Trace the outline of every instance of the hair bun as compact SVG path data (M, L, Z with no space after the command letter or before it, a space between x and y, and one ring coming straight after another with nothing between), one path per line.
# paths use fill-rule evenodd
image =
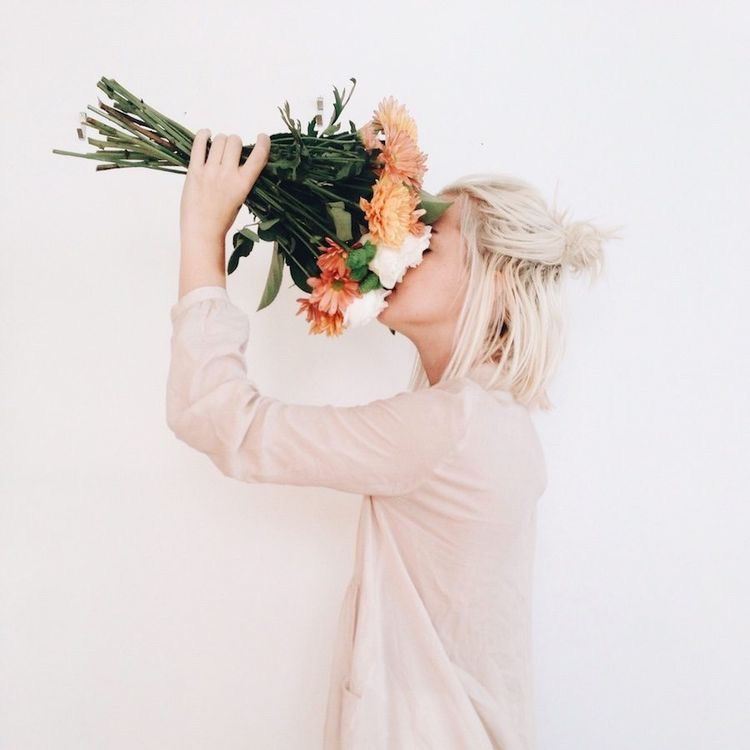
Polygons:
M596 247L593 241L593 236L592 227L581 221L577 221L569 224L565 227L565 242L563 254L563 261L574 267L588 267L595 258Z
M587 221L575 221L564 225L564 233L565 241L561 259L561 263L566 265L575 272L590 271L595 278L602 270L604 259L602 247L606 240L619 236L610 229L601 229Z

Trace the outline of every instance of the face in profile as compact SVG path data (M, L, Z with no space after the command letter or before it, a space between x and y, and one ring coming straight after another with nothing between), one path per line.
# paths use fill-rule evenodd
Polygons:
M388 304L377 317L380 322L392 329L405 334L421 329L437 325L452 325L457 319L465 292L464 265L458 219L460 208L458 200L441 194L440 199L454 201L433 225L430 246L423 254L421 264L407 269L402 279L385 299Z

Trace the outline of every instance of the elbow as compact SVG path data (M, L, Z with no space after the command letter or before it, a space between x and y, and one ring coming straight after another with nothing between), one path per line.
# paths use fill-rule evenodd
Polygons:
M210 430L210 426L200 419L188 409L179 408L173 403L168 403L165 415L167 426L177 439L198 450L205 452L215 449L215 444L207 440Z
M256 424L254 409L247 410L224 388L218 388L191 402L178 396L174 390L168 389L165 407L166 425L180 441L205 454L225 476L249 483L264 483L267 470L262 447L249 438L250 433L256 436L262 434L260 430L250 430L248 426ZM235 389L237 381L231 381L224 385Z
M164 414L167 427L179 438L179 432L181 419L186 410L182 405L182 399L178 397L177 393L170 383L167 384L166 395L164 405Z
M176 433L176 429L177 417L175 412L167 405L167 408L165 412L165 421L168 429L174 433Z
M183 399L178 397L174 392L168 391L165 406L165 419L167 426L177 439L195 448L204 452L215 450L216 446L216 439L210 437L216 433L212 428L210 417L204 410L200 410L192 406Z
M165 420L168 428L178 439L183 440L182 427L183 422L182 418L184 413L180 408L179 410L173 400L167 400L165 414Z
M206 453L212 462L224 476L244 483L255 484L262 483L265 481L258 467L234 451L223 448L217 451Z
M214 424L203 418L199 418L188 411L168 410L166 416L167 426L177 439L207 456L224 476L248 483L260 483L264 481L261 462L250 458L246 453L232 446L218 435Z
M176 415L170 415L166 421L167 427L178 440L187 444L192 447L196 447L191 436L191 432L184 428L183 424Z

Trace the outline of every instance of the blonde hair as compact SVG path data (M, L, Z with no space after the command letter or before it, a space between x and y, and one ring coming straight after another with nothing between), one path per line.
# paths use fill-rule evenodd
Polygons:
M509 390L516 400L530 408L552 409L546 389L564 353L563 269L573 274L589 272L591 285L605 267L602 245L609 238L622 238L612 229L599 228L587 221L567 221L566 214L548 206L537 190L522 179L502 174L474 173L448 184L439 194L442 198L458 201L460 210L460 231L467 275L467 292L456 326L451 357L439 381L467 375L476 365L489 361L497 366L488 385ZM418 353L414 362L409 388L413 390L430 386Z

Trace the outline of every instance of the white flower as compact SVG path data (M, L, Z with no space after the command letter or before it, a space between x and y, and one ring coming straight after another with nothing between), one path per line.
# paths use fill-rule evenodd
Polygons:
M355 327L363 325L373 320L388 304L384 298L390 294L391 289L377 288L367 292L360 297L353 299L345 309L343 323L344 328Z
M431 226L426 224L424 230L419 237L408 232L400 247L396 248L382 244L378 245L374 256L368 265L369 269L378 275L383 287L391 289L402 280L407 268L419 265L423 257L423 252L429 247L431 236ZM363 244L370 238L369 233L362 236L361 240Z
M369 269L378 275L382 287L371 290L362 296L351 301L344 311L343 327L348 328L364 325L376 318L388 305L386 299L395 285L401 281L407 269L421 263L424 251L429 247L431 235L431 226L426 224L423 233L419 236L408 233L400 247L396 248L382 244L377 246L376 253L368 265ZM368 233L361 236L362 245L372 236Z

